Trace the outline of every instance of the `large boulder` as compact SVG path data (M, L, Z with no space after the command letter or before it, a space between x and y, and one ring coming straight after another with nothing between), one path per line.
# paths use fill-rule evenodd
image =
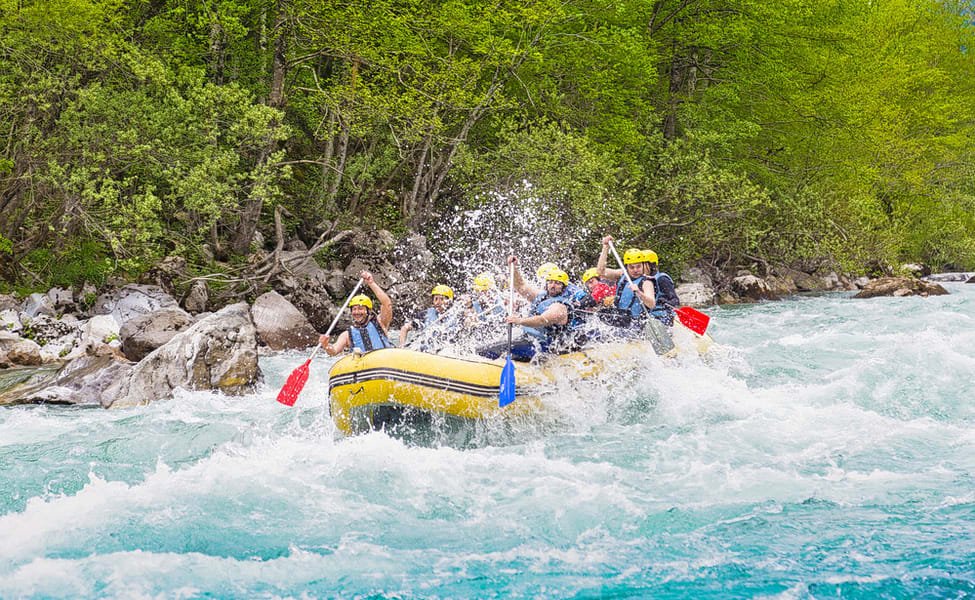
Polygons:
M120 327L121 350L130 361L137 362L172 339L176 334L190 326L194 320L190 314L177 307L171 307L145 315L139 315L128 320Z
M47 295L55 309L59 312L63 313L67 310L73 310L75 307L74 297L72 291L69 289L54 287L47 292Z
M716 297L714 289L703 283L694 282L690 283L682 283L676 286L676 292L682 304L687 306L698 307L708 306L714 304Z
M791 276L769 275L764 281L770 293L776 298L793 295L800 291L794 280Z
M731 289L741 300L756 302L760 300L774 300L778 298L766 281L752 274L743 273L733 279L731 283Z
M63 368L59 365L46 365L40 366L5 368L0 371L0 405L18 404L32 401L31 391L38 392L47 387L57 374L58 370Z
M264 294L257 298L251 308L251 312L259 341L263 343L273 350L280 350L302 348L306 348L315 344L318 338L318 333L305 316L292 304L276 292L272 291Z
M182 280L187 278L187 263L184 257L171 255L165 257L145 273L142 278L143 282L157 286L169 294L176 294L177 281Z
M127 380L131 373L132 364L114 355L88 356L80 357L66 364L54 374L38 371L31 378L0 393L0 404L46 403L57 404L99 405L106 392L121 381Z
M32 366L42 364L41 348L36 342L23 338L13 333L4 331L0 331L0 365L11 365Z
M797 291L802 292L826 290L835 287L836 283L830 279L809 274L809 273L786 267L777 267L775 270L776 275L788 279L792 281Z
M257 338L249 307L246 303L239 303L227 307L202 319L172 338L168 343L152 352L133 368L131 376L108 389L101 400L104 407L121 407L147 404L152 401L171 397L174 389L179 388L194 390L216 390L232 395L237 395L251 391L261 375L258 363Z
M87 320L81 325L79 339L74 352L67 358L76 358L83 355L94 353L105 346L113 345L119 345L120 325L111 315L97 315Z
M161 288L153 285L130 284L98 297L95 303L93 311L95 315L110 314L121 325L133 317L150 314L159 310L178 307L176 300Z
M949 292L941 285L910 277L883 277L871 281L859 292L853 298L870 298L880 296L915 296L945 295Z

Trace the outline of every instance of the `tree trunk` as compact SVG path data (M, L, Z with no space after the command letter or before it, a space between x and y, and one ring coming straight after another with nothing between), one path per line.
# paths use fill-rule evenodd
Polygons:
M283 110L285 105L284 84L287 68L287 47L290 4L289 0L278 0L274 28L275 42L271 72L270 88L267 105L277 110ZM257 228L265 197L255 192L244 204L237 230L231 246L234 253L241 254L246 252ZM257 166L262 167L266 165L268 159L277 147L274 134L280 124L274 119L270 124L267 142L258 159Z

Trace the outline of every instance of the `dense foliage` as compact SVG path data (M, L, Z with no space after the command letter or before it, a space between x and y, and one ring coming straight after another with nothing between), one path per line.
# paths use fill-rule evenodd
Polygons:
M672 271L701 260L726 270L753 263L786 262L861 268L869 262L923 261L938 267L975 268L975 33L971 2L959 0L543 0L498 3L475 0L209 0L0 0L0 277L9 284L94 283L115 272L138 273L166 253L187 256L199 271L246 256L258 232L274 246L273 214L284 215L288 231L311 244L328 230L365 223L398 231L427 229L453 209L474 207L496 192L523 190L558 208L567 226L584 232L587 248L605 231L656 250Z

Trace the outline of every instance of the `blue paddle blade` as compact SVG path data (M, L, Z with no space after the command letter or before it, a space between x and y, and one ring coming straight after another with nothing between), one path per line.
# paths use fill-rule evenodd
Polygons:
M505 365L501 373L499 397L499 407L503 407L509 404L515 400L515 367L510 354L509 354Z

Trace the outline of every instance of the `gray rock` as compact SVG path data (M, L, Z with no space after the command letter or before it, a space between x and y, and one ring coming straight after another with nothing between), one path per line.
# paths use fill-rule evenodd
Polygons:
M4 294L0 294L0 311L5 311L10 310L19 311L21 306L21 302L14 297L10 295Z
M22 330L22 325L18 311L14 309L5 309L0 311L0 330L18 332Z
M831 289L835 287L837 283L822 277L818 277L804 272L789 268L783 267L779 267L775 269L777 275L791 280L794 284L796 291L804 292Z
M780 276L772 275L764 279L769 291L775 298L792 295L798 293L799 289L791 276Z
M121 341L121 349L126 358L134 362L140 361L150 353L168 342L179 332L190 326L193 322L193 317L188 313L177 307L171 307L145 315L136 316L130 319L120 328L119 337Z
M182 303L185 310L192 314L198 314L206 311L209 295L209 291L206 282L201 280L193 281L193 283L184 297Z
M261 376L258 361L256 330L247 303L239 303L227 307L197 322L171 339L168 343L152 352L132 369L132 376L107 389L102 399L102 406L117 407L147 404L152 401L171 397L174 389L179 388L194 390L216 390L233 396L251 391Z
M131 363L110 355L84 356L63 365L52 379L48 377L37 377L23 385L11 389L0 395L0 404L44 403L82 405L99 405L107 390L119 382L127 379L132 369Z
M342 270L333 270L328 273L325 283L325 287L331 297L336 298L345 298L347 294L351 289L346 287L346 279Z
M47 293L47 295L55 309L61 311L74 306L74 300L71 290L60 288L52 288Z
M8 332L0 331L0 353L3 357L3 362L14 365L31 366L42 365L41 349L38 344L30 340L21 338L15 334Z
M683 305L695 307L702 307L714 304L716 297L714 289L706 284L699 282L683 283L676 286L676 292Z
M119 289L101 296L97 299L93 311L95 315L111 314L120 325L136 316L145 315L166 308L176 308L178 304L175 299L158 286L135 284L128 284Z
M17 404L31 401L31 391L39 391L51 384L62 365L45 365L37 367L16 367L0 370L0 405ZM2 360L2 351L0 351L0 364Z
M25 299L22 310L26 315L32 319L39 315L55 316L56 312L53 302L47 294L33 293Z
M682 272L682 281L689 283L698 283L710 288L714 289L714 281L710 274L703 269L698 267L692 267Z
M959 272L955 272L951 273L946 273L932 274L924 277L923 280L942 283L943 282L966 282L975 277L975 273Z
M744 274L736 277L732 280L731 288L734 293L743 300L748 301L758 301L764 299L773 300L778 298L771 289L766 281L750 274Z
M871 281L858 293L852 297L859 299L881 296L893 296L898 297L916 295L923 296L948 294L947 289L936 283L932 283L911 277L883 277Z
M73 325L61 321L53 317L46 315L39 315L30 320L29 324L25 324L25 330L30 329L30 337L41 346L75 332L78 329Z
M251 308L251 312L259 340L273 350L278 350L304 348L314 345L318 339L318 334L307 319L297 308L281 295L272 291L258 297Z

